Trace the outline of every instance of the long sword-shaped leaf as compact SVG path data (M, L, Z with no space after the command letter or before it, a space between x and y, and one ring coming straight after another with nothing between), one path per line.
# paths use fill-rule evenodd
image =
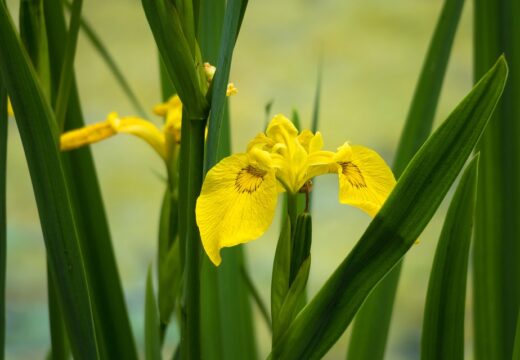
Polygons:
M51 269L55 277L60 301L70 338L73 355L77 359L90 359L99 357L94 331L89 291L75 218L71 205L71 198L65 179L65 174L58 150L57 137L58 131L53 114L40 89L36 75L25 52L16 34L14 26L4 3L0 1L0 42L3 46L0 50L0 71L13 105L30 172L44 236L48 252Z
M5 330L6 326L5 319L5 292L6 270L6 253L7 249L6 242L6 172L7 144L7 132L8 128L7 105L7 92L0 79L0 360L4 360L5 350Z
M62 154L62 158L66 161L70 188L77 206L78 224L82 234L82 248L92 297L100 351L104 356L109 358L120 357L127 359L137 359L137 353L131 329L122 287L120 280L100 189L91 153L88 146L71 152ZM53 93L56 94L60 76L65 48L66 29L63 9L61 0L44 0L44 7L47 29L49 40ZM74 76L72 76L71 92L65 120L65 129L80 128L84 123Z
M57 94L55 106L55 113L59 129L64 129L65 118L72 86L74 73L73 69L79 31L81 20L81 15L83 0L73 0L71 10L70 23L66 38L65 50L63 55L61 73L59 79L59 86L57 89Z
M151 265L148 270L146 285L145 308L145 360L161 360L160 349L159 322L158 310L156 299L154 294L152 272Z
M438 21L417 85L412 102L400 140L393 168L395 175L399 177L412 157L427 138L431 131L441 89L453 42L463 6L465 0L446 0ZM383 360L389 330L396 292L401 270L401 261L376 287L366 300L355 320L347 357L350 360Z
M486 130L478 147L481 155L478 188L474 249L474 282L475 356L476 360L497 359L511 359L516 323L515 322L520 304L520 202L520 14L520 2L516 0L475 0L474 13L474 63L475 79L479 78L499 54L505 53L511 66L510 78L491 124Z
M352 251L345 259L314 298L297 317L273 351L272 358L293 359L316 359L325 354L346 329L357 311L372 289L402 257L413 244L431 218L464 164L479 138L487 123L503 90L507 75L507 65L504 58L500 58L496 64L476 86L421 148L406 169L391 195Z
M437 247L430 277L424 316L421 349L421 359L426 360L433 359L460 360L464 359L464 313L469 252L473 227L476 196L476 192L478 161L478 154L466 168L450 205Z
M208 128L207 147L207 151L205 163L205 172L215 165L218 159L219 143L221 139L221 132L225 109L227 84L228 84L233 51L240 28L241 23L245 10L247 6L248 0L228 0L224 18L224 26L222 36L220 43L220 50L217 65L217 71L214 78L212 86L212 92L211 111Z
M205 293L201 300L201 307L204 312L202 332L206 349L202 354L217 359L255 359L256 351L250 300L246 285L242 276L245 269L243 249L239 246L225 250L222 265L218 268L214 267L205 255L203 260L202 283L208 288L200 290ZM204 60L216 65L218 59L223 28L226 5L226 1L220 0L200 0L199 39ZM231 153L229 112L225 99L224 115L220 137L217 161ZM210 279L216 282L216 286L210 283ZM219 334L218 339L214 334ZM212 345L214 350L209 350Z
M59 304L59 300L57 292L56 282L48 263L47 266L47 282L49 319L51 343L50 358L53 360L66 360L70 358L70 350L68 342L68 338L61 308Z
M182 27L182 22L178 11L173 2L166 0L142 0L142 4L149 24L153 34L166 69L185 108L190 119L206 120L208 110L208 106L205 94L201 88L200 71L202 64L196 62L197 54L192 52L192 45L187 40Z

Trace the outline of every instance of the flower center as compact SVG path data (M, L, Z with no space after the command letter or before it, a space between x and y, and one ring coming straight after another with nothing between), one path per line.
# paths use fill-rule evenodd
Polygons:
M241 169L237 175L235 182L235 188L237 192L242 193L248 193L250 194L254 192L259 188L262 183L267 172L263 170L256 168L249 164L246 168Z
M347 177L347 181L356 189L365 188L367 187L364 177L359 167L351 162L341 162L337 163L342 167L342 173Z

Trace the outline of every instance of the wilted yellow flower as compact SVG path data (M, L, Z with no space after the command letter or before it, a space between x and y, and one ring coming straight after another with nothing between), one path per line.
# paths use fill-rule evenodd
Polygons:
M197 201L196 216L204 249L213 263L218 266L221 261L220 250L224 247L230 247L256 239L264 233L272 222L279 193L285 191L295 194L303 188L309 180L316 176L331 173L339 174L339 202L355 206L374 216L379 210L395 185L395 178L385 161L374 151L362 146L344 144L335 152L322 150L323 142L321 134L305 130L299 133L290 120L281 115L276 115L271 121L265 133L260 133L249 144L246 152L226 157L208 172L203 184L200 196Z

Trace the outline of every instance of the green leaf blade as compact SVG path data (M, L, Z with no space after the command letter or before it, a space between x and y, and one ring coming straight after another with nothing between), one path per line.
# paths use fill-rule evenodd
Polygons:
M402 257L413 244L431 218L470 154L487 123L503 90L508 71L505 60L502 56L494 66L423 146L406 169L397 185L381 210L369 226L358 243L314 298L298 316L273 352L273 358L294 359L306 358L313 359L323 356L344 331L365 299L372 289Z
M453 43L465 0L446 0L437 23L421 72L414 95L400 139L393 168L394 174L399 177L413 156L428 137L432 128L437 106ZM351 360L382 360L384 356L402 264L400 262L376 287L364 303L356 317L353 328L347 358Z
M466 168L450 205L437 247L430 277L424 316L421 349L421 359L425 360L434 359L457 359L462 360L464 356L464 314L466 290L467 273L470 245L473 227L475 207L478 163L477 155Z
M156 299L154 294L152 272L151 265L148 270L146 285L145 310L145 360L161 360L160 349L159 322L159 318Z
M94 329L89 292L76 224L71 206L71 200L65 179L65 174L58 150L57 137L58 133L55 120L39 86L37 78L27 56L23 51L4 3L0 1L0 41L3 45L0 55L0 70L7 89L12 101L30 172L39 213L52 271L56 279L61 306L65 315L65 319L71 342L72 351L76 359L90 359L98 357L98 352Z

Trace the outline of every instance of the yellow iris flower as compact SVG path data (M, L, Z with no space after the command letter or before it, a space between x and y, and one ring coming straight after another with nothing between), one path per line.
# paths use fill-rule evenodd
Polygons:
M271 121L265 133L260 133L249 143L246 153L241 153L226 157L207 173L196 207L196 217L204 249L213 263L218 266L221 261L220 250L225 247L230 247L253 240L261 236L271 224L280 192L287 191L294 194L306 189L306 184L315 176L332 173L337 174L339 179L339 202L360 208L371 216L375 216L394 187L396 182L391 170L382 158L374 151L365 147L346 143L335 152L322 150L323 142L321 134L305 130L299 133L291 121L282 115L277 115Z
M181 133L182 109L182 104L179 97L176 95L170 98L167 102L154 106L153 113L166 119L161 130L149 121L135 116L129 116L121 117L115 112L110 113L104 121L88 125L82 128L69 131L63 134L60 139L60 147L62 151L72 150L86 145L98 142L113 136L119 133L126 133L134 135L146 141L167 163L175 145L180 143ZM236 87L230 82L227 89L227 96L235 95L237 91Z

